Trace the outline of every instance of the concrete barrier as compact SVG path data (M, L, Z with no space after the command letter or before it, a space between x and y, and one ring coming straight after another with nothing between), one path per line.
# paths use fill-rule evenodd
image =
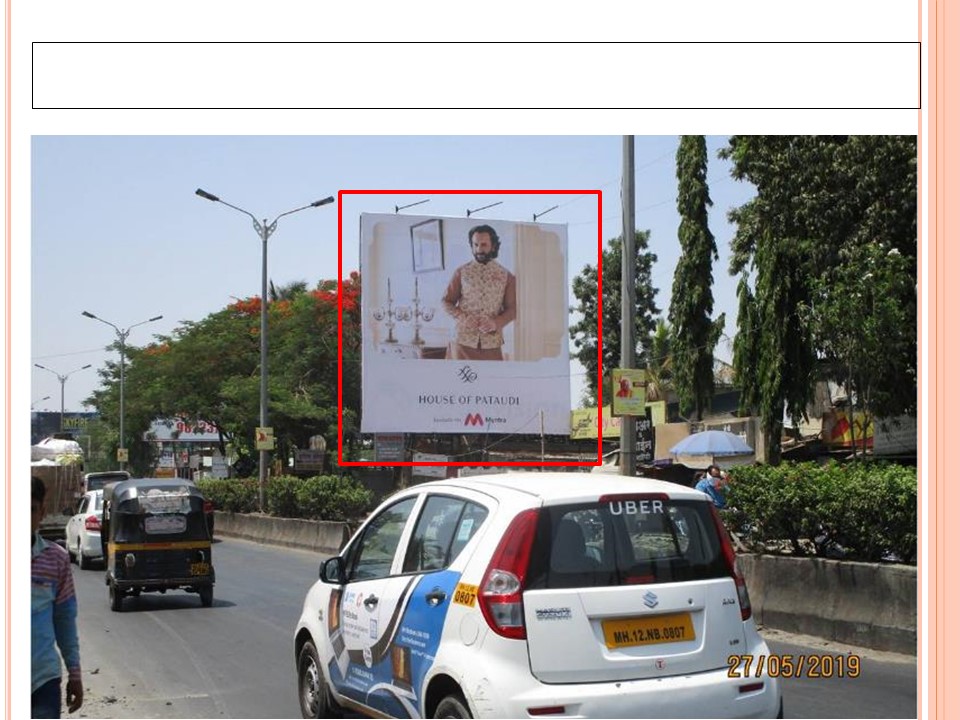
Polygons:
M917 651L917 574L914 566L839 561L816 558L800 558L765 555L741 554L736 560L747 582L755 617L762 625L790 632L807 634L857 646L915 655Z
M737 562L747 582L754 614L758 623L765 626L863 647L915 655L917 651L917 574L914 566L877 564L766 555L739 554ZM252 514L238 514L216 511L215 535L233 536L263 543L308 549L327 555L336 554L351 535L347 523L282 518Z
M343 522L322 521L282 518L265 515L249 514L238 514L220 511L215 511L215 535L233 536L258 542L307 549L330 555L336 554L350 536L348 525Z

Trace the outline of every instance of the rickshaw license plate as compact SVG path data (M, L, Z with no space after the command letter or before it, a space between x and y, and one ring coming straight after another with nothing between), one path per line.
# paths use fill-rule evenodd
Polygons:
M190 568L190 575L208 575L210 571L210 567L209 563L203 562L197 563L191 563Z
M695 636L690 613L675 613L639 618L624 618L612 620L606 620L602 622L605 644L610 649L694 640Z

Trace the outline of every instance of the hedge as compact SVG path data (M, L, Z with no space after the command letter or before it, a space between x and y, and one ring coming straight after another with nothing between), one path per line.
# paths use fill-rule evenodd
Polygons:
M269 514L281 517L351 522L363 518L373 507L374 495L353 478L342 476L318 476L306 478L287 476L270 477L265 486L265 511ZM238 479L211 479L201 480L197 483L206 498L212 501L217 510L238 513L253 513L258 511L258 480L254 478Z
M727 510L722 512L725 522L752 549L787 552L797 555L815 555L873 562L890 559L915 563L917 548L917 469L878 461L840 464L832 462L822 466L815 463L783 463L777 466L743 466L730 469L731 482L727 490Z

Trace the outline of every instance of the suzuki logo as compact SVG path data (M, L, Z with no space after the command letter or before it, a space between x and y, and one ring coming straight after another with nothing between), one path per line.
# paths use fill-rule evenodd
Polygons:
M655 608L659 603L657 595L651 591L648 591L643 597L644 604L649 608Z
M479 413L468 413L465 419L464 424L465 426L469 425L476 426L484 426L484 421L482 415Z

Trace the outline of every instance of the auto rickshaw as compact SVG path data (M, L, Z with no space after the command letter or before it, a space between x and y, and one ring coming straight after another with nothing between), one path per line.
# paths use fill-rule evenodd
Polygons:
M104 489L101 538L111 610L121 612L126 595L138 596L142 592L165 592L173 588L198 593L203 607L212 606L215 577L211 551L211 540L204 512L204 496L195 485L183 479L143 478L125 480L107 485Z

